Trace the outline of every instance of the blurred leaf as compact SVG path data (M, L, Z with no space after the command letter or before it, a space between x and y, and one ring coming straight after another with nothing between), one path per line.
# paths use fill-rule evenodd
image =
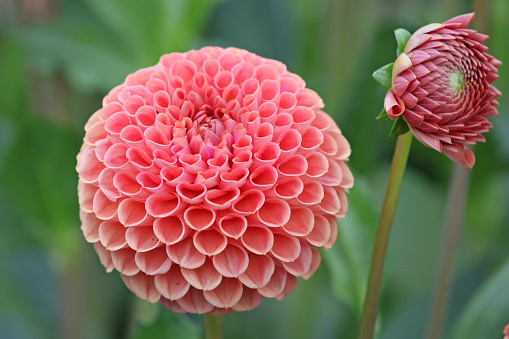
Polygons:
M403 53L407 43L411 36L411 33L406 30L402 28L397 28L394 32L397 41L398 51L398 55L402 53Z
M378 214L372 199L372 191L367 182L360 175L356 175L356 181L355 186L349 194L349 210L346 218L338 222L338 237L335 246L328 251L324 251L323 256L331 275L331 284L334 295L348 306L354 314L360 315L362 307L370 262L372 245L376 229Z
M395 121L393 125L389 134L390 137L396 137L402 134L408 133L409 129L408 125L400 115Z
M159 315L153 323L147 324L139 325L134 337L136 339L202 339L201 328L197 324L193 323L186 314L177 314L159 306L160 310Z
M390 120L389 116L388 115L386 110L384 108L381 113L378 115L376 119L379 120Z
M68 76L72 84L85 91L108 90L121 83L126 76L137 68L127 50L119 49L119 45L114 43L99 27L61 23L59 25L31 30L22 35L21 40L32 59L40 65L44 65L51 68L44 70L38 70L52 73L58 70L64 70L64 74ZM117 46L116 50L111 46Z
M392 85L392 71L394 64L395 63L390 63L380 68L373 73L373 78L388 90L391 89Z
M53 126L42 120L35 120L20 126L17 136L5 157L0 172L1 181L0 188L5 196L27 220L37 220L39 226L24 230L29 234L36 237L51 248L57 248L71 250L74 246L74 233L78 230L77 209L78 204L76 191L77 183L77 176L75 172L75 160L79 147L78 140L67 131ZM24 222L27 227L35 225L31 222Z
M9 37L0 41L0 114L7 115L12 121L19 121L26 118L27 96L26 89L26 75L24 63L24 56L18 44Z
M472 298L470 303L454 326L455 330L451 338L456 339L497 338L502 336L502 331L509 321L509 294L507 293L509 284L509 259L492 277L490 277L486 282Z

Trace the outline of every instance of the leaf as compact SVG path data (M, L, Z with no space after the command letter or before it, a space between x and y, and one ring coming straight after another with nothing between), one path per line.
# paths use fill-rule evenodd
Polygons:
M373 73L373 78L388 90L392 87L392 71L394 63L390 63L380 68Z
M496 338L502 337L502 331L509 320L509 295L507 292L509 284L509 260L507 260L503 266L488 280L472 298L469 304L455 325L452 339L459 339Z
M402 53L403 53L407 43L411 36L411 33L406 30L402 28L399 28L394 31L397 42L398 48L397 53L398 55Z
M409 129L408 125L400 115L395 121L393 125L389 134L390 137L396 137L409 131Z
M201 331L200 327L190 319L188 315L184 314L178 314L170 311L162 307L160 307L159 315L153 323L138 325L134 338L137 339L201 339Z
M383 109L381 113L378 115L376 119L379 120L390 120L390 119L385 109Z

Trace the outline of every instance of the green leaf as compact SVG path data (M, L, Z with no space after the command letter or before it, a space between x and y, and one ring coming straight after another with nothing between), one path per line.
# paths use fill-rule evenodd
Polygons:
M390 63L380 68L373 73L373 78L388 90L392 87L392 71L394 63Z
M409 131L409 129L408 125L403 119L400 115L395 121L393 125L389 134L390 137L396 137Z
M385 109L383 109L381 113L378 115L376 119L379 120L390 120L390 119Z
M153 323L149 324L138 325L136 333L134 337L136 339L200 339L201 337L201 332L200 327L191 320L188 315L175 313L161 307L159 315Z
M509 295L506 290L509 285L509 260L507 260L500 270L493 275L480 289L473 297L469 304L455 325L452 338L457 339L496 338L502 337L502 331L508 320L509 308Z
M408 41L411 36L411 33L406 30L402 28L399 28L394 31L398 46L398 55L402 53L404 53L403 52Z

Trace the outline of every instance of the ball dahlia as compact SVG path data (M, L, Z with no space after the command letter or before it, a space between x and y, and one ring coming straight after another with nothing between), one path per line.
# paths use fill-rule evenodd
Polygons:
M481 134L488 131L493 125L486 119L498 113L495 107L499 104L496 100L500 93L492 84L497 77L497 67L502 63L486 53L487 48L482 43L489 37L466 28L475 16L471 13L453 18L441 24L432 24L422 27L413 34L394 64L392 75L392 86L385 98L385 108L389 117L394 120L401 115L407 123L414 136L423 144L445 154L454 161L470 168L474 165L475 158L472 152L464 145L486 140Z
M139 297L152 302L160 302L171 311L216 314L254 309L264 297L281 299L297 285L297 277L310 278L319 265L320 255L316 248L330 248L337 236L336 219L344 216L347 209L346 193L353 184L353 177L345 162L351 153L350 146L332 119L321 110L323 103L316 93L306 88L301 77L287 71L284 64L235 48L206 47L200 50L163 55L157 65L135 72L103 99L103 107L93 114L85 127L86 133L78 159L80 215L86 240L92 243L107 271L118 270L127 286Z

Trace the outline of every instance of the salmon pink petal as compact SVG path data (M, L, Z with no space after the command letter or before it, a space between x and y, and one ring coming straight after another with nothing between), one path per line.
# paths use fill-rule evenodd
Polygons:
M216 218L216 214L214 210L209 208L196 206L190 206L184 213L184 219L187 225L191 228L198 231L203 230L209 227L214 223Z
M167 246L167 253L170 259L175 263L182 267L192 269L197 268L204 264L206 257L195 248L193 241L191 237L188 237L183 240L177 243Z
M263 193L256 189L252 189L244 192L232 203L232 210L239 214L244 215L249 215L255 213L264 203L265 197Z
M268 284L272 275L273 275L275 268L274 262L271 257L264 255L257 255L249 252L249 263L248 267L245 272L238 277L241 282L246 286L253 289L260 288Z
M99 227L99 238L101 243L107 250L114 251L118 250L122 248L126 245L126 229L123 225L118 222L112 221L103 221Z
M319 252L319 251L312 247L311 248L312 254L312 258L310 267L308 271L304 274L303 273L302 277L307 280L308 279L315 273L319 266L321 261L321 256Z
M233 310L238 311L248 311L253 309L257 307L261 303L263 296L255 289L251 289L243 285L243 290L241 299L233 307L232 305Z
M236 239L240 238L244 234L248 227L248 223L245 217L241 215L232 213L232 214L225 215L220 218L218 222L219 227L222 232L227 236Z
M203 201L205 195L207 190L206 186L203 184L199 184L179 183L176 188L177 193L182 199L184 201L190 204L196 204Z
M154 277L145 274L141 272L137 274L132 276L121 275L122 278L127 287L137 296L152 303L159 301L161 295L156 288L154 282Z
M102 190L97 190L94 196L93 201L93 211L98 218L104 220L109 220L116 216L119 204L117 202L113 202L104 194Z
M274 234L274 243L272 247L271 252L275 257L284 262L291 262L297 259L301 251L301 245L298 239L294 237L280 234Z
M169 245L174 244L180 241L186 237L190 231L190 228L187 227L182 220L182 219L176 216L169 216L164 218L156 218L154 222L153 229L154 233L159 240L164 243Z
M184 297L177 300L178 305L186 312L201 314L211 312L215 307L207 301L204 296L203 292L193 287L191 287Z
M189 284L195 288L206 291L215 289L220 283L222 279L222 276L214 267L211 260L207 258L204 264L197 268L193 269L181 268L182 275Z
M118 207L118 217L121 223L127 227L130 226L136 226L141 225L145 222L149 220L150 218L145 208L145 204L141 202L128 198L122 201L121 201Z
M264 255L269 252L272 248L274 243L274 236L272 232L268 228L260 226L249 226L241 238L241 240L246 249L255 254Z
M296 236L307 236L312 230L314 226L314 215L312 211L308 208L293 208L291 214L289 221L282 228L289 234Z
M112 271L115 267L114 267L111 255L111 252L109 251L103 246L99 242L95 242L97 243L94 243L94 248L99 257L101 263L105 268L108 273Z
M152 195L148 197L145 203L146 211L154 217L163 218L175 214L179 211L184 207L184 203L182 203L179 196L175 194L169 193L165 193L161 192Z
M294 261L290 262L283 262L284 268L291 274L295 276L302 276L310 270L313 257L313 254L309 245L301 243L301 251L298 257Z
M258 217L261 222L265 225L271 227L277 227L282 226L287 223L290 217L291 211L290 207L285 201L278 199L271 199L266 201L263 205L257 212Z
M216 307L221 308L230 308L236 304L241 298L243 290L243 285L238 279L234 278L223 278L220 284L215 289L211 290L205 290L203 293L206 300L210 303Z
M222 210L230 208L233 201L237 199L240 195L240 191L237 187L233 187L227 190L213 189L208 191L205 195L205 202L213 209Z
M324 189L322 185L318 181L314 180L308 180L303 183L302 191L297 197L298 201L305 205L313 205L319 203L323 200L324 196Z
M195 233L193 237L193 242L197 250L202 253L208 256L212 256L220 253L226 248L227 244L227 239L225 235L219 232L214 229L209 228Z
M225 277L237 277L246 271L249 261L248 256L245 250L235 245L228 244L222 252L218 254L213 257L213 264L217 271Z
M273 298L282 293L285 287L288 275L287 271L283 267L279 266L275 266L275 270L270 279L269 283L262 287L256 290L262 295L269 298Z
M154 281L156 288L163 297L172 300L176 300L180 299L189 291L190 285L181 273L181 269L176 265L171 265L169 271L163 274L158 274L154 276Z
M169 271L172 263L167 254L166 250L167 249L163 246L144 252L137 252L135 256L135 261L140 270L148 275L156 275L163 274Z
M287 295L293 291L297 285L297 279L296 277L292 275L287 273L287 277L285 285L283 291L278 295L274 297L277 300L281 300Z
M314 220L313 227L310 233L306 237L311 245L319 247L323 247L327 242L330 237L331 233L331 228L328 220L324 217L320 215L315 215Z
M115 251L111 252L111 258L115 269L121 273L126 276L131 276L137 274L140 270L135 261L135 256L136 252L130 248L125 248Z
M99 232L99 228L102 221L103 220L97 219L93 213L87 213L83 211L80 212L81 226L82 230L86 240L91 243L94 243L100 240Z
M149 251L159 246L160 242L153 230L153 226L141 226L137 227L128 227L125 235L127 243L133 250L140 252L144 252Z

